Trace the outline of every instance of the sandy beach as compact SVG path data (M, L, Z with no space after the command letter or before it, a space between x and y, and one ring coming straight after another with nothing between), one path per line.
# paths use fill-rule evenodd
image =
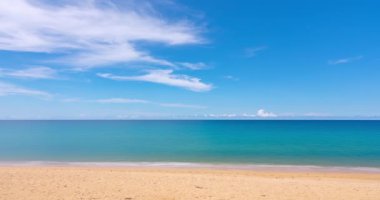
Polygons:
M2 166L0 170L0 200L49 200L78 199L93 200L97 199L122 200L181 200L204 199L220 200L275 199L306 199L310 200L323 199L345 200L349 199L378 200L380 196L380 174L370 173L336 172L294 172L212 169L157 168L109 167L76 167L26 166L8 167Z

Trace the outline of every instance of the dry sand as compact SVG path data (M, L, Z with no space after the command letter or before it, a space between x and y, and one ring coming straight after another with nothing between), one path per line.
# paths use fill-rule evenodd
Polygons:
M0 200L56 200L60 199L74 200L78 199L89 200L107 199L112 200L189 200L199 199L226 200L238 199L242 200L265 199L311 200L318 199L324 200L329 199L340 200L380 200L380 174L359 173L307 172L287 172L265 171L233 170L201 169L146 168L86 167L35 167L19 167L0 167Z

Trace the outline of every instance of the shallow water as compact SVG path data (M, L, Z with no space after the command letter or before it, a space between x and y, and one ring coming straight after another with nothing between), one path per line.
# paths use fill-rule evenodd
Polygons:
M124 162L191 163L261 165L305 165L328 166L380 167L380 121L295 121L257 120L253 121L235 120L161 121L154 121L0 121L0 161L46 161L69 162Z

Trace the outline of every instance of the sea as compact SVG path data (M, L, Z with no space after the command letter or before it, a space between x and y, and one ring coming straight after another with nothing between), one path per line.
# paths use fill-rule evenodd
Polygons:
M372 169L380 169L380 121L374 120L75 120L14 120L0 121L0 163L40 163L82 164L137 165L210 166L283 166L346 167Z

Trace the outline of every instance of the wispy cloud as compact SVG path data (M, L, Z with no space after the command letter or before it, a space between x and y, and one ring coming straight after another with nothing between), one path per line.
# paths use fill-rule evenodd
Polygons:
M180 108L187 108L198 109L202 109L206 108L205 106L195 105L187 104L171 103L161 103L158 105L165 107Z
M140 99L136 99L122 98L111 98L107 99L101 99L95 100L95 102L102 103L115 103L119 104L126 103L149 103L149 101L144 100Z
M78 102L81 102L83 100L79 98L65 98L60 101L70 103Z
M270 112L266 111L263 109L259 109L256 114L257 117L267 118L270 117L277 117L277 114Z
M257 46L259 47L254 47L246 48L245 51L245 56L248 57L254 57L256 56L258 52L262 51L268 48L269 47L263 46Z
M185 62L181 62L176 64L179 65L187 69L194 70L199 70L204 69L208 66L206 64L202 62L194 63Z
M246 113L240 114L233 113L221 114L206 114L202 117L207 118L216 118L235 119L245 119L264 118L270 118L277 117L278 115L274 113L265 111L264 109L260 109L255 113L257 114L250 114Z
M202 83L201 79L185 75L173 74L173 70L150 70L147 74L139 76L119 76L111 74L105 73L98 73L97 75L100 77L114 80L123 81L140 81L156 83L182 88L197 92L202 92L211 90L214 87L210 84Z
M41 66L39 67L32 67L24 69L16 70L12 70L8 69L0 68L0 77L2 76L6 76L18 78L38 79L53 79L57 78L57 74L56 70L53 69L48 67Z
M207 118L224 119L252 119L256 117L256 115L254 114L249 114L245 113L241 114L233 113L225 113L221 114L205 114L201 116L196 116L202 118Z
M331 65L344 64L350 63L355 61L360 60L364 57L362 56L358 56L354 57L350 57L344 58L333 60L329 60L328 63L329 64Z
M202 109L206 108L205 106L189 104L177 103L163 103L146 100L142 99L124 98L109 98L90 100L84 100L80 98L67 98L62 100L62 102L71 103L82 102L93 103L112 104L136 104L134 103L141 104L146 104L157 105L162 107L179 108Z
M327 113L323 113L309 112L310 113L305 113L304 116L307 117L333 117L332 115Z
M306 119L325 118L329 118L340 117L338 116L334 116L329 114L321 113L307 113L303 114L289 113L281 113L279 114L271 112L266 111L263 109L259 109L255 114L251 113L232 113L212 114L208 114L198 115L194 117L202 118L229 119L259 119L263 118L290 119Z
M218 118L216 119L221 118L240 118L238 117L242 115L240 115L232 113L227 113L229 114L206 114L202 117L209 118Z
M239 80L239 78L229 75L225 76L223 76L223 78L228 80L237 81Z
M26 88L25 88L11 84L2 82L0 82L0 96L17 95L33 96L37 96L44 97L44 98L51 97L51 94L48 93L43 91Z
M120 6L109 1L105 4L100 1L63 1L59 4L48 1L38 0L15 0L10 3L6 1L0 1L0 50L57 53L65 55L58 61L83 68L135 61L172 66L172 62L154 57L148 52L137 47L137 42L141 41L159 43L169 45L177 45L202 43L204 39L199 36L202 29L185 20L168 20L155 12L152 12L153 7L147 6L148 10L135 3L130 3Z

